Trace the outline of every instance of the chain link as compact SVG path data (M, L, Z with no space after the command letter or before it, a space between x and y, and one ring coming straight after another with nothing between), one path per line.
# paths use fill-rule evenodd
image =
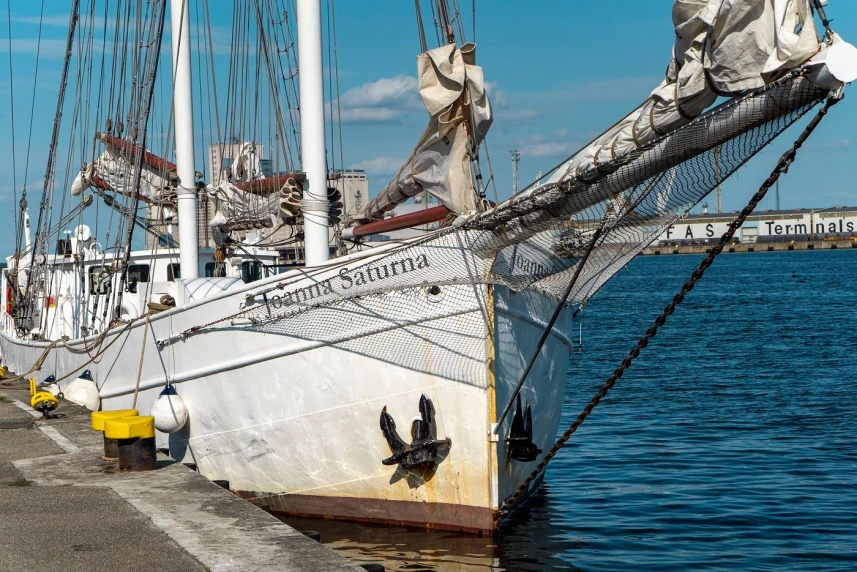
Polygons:
M708 255L693 272L690 278L658 317L637 344L573 422L527 478L498 508L494 516L495 526L499 524L534 481L544 470L548 464L616 383L666 322L667 318L674 313L678 305L684 301L685 297L694 287L741 226L775 184L782 174L786 173L796 157L797 152L816 128L832 106L841 101L839 96L828 97L823 106L803 131L790 149L782 155L773 171L737 217L729 225L727 232L722 236L718 245L712 248Z

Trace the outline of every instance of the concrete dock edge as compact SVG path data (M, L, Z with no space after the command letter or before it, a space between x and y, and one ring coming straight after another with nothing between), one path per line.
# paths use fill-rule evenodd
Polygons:
M298 571L360 571L364 569L188 468L160 454L157 471L120 473L114 463L101 461L102 435L89 429L89 411L64 401L57 419L45 420L33 417L25 404L28 392L3 388L0 400L0 505L13 519L5 517L0 529L6 535L0 553L0 572L38 563L39 570L123 570ZM66 515L91 513L105 516L84 516L65 524ZM111 523L120 522L123 532L111 538ZM88 537L92 540L69 544L71 537ZM124 560L133 554L149 562ZM133 546L135 537L148 548ZM170 542L159 540L161 532Z

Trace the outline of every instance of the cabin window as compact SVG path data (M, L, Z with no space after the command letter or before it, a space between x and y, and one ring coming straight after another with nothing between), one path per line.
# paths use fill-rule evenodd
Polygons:
M254 282L263 278L263 266L260 262L254 261L244 261L241 266L241 274L242 280L246 283Z
M210 262L205 264L205 277L226 277L226 264L224 263Z
M105 295L109 293L111 287L112 275L112 270L110 266L94 266L89 268L89 293L92 295Z
M140 283L148 283L150 280L150 266L142 264L134 264L128 266L127 283L127 288L128 292L135 293L137 292L137 285Z
M181 279L181 272L179 263L170 263L167 267L167 281L173 282L177 279Z

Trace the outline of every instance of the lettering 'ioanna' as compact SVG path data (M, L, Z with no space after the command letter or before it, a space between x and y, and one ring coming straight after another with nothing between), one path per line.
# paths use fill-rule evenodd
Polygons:
M306 303L333 293L337 290L345 291L355 287L386 280L430 267L429 258L424 254L419 254L414 257L392 260L383 259L367 266L352 270L344 267L339 271L338 275L294 291L269 297L269 304L276 309L286 307L298 303Z

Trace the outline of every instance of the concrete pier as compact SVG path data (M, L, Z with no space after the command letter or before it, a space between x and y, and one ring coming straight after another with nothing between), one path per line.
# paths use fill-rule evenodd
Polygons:
M828 241L824 240L814 240L810 241L747 242L737 242L724 248L724 253L743 253L766 252L793 251L849 249L857 248L857 241L847 240ZM700 254L707 254L714 245L710 244L686 244L677 243L673 244L664 244L649 246L642 251L642 255Z
M364 570L250 503L243 500L194 471L159 454L157 471L120 473L115 462L102 461L103 436L89 428L89 411L63 400L56 419L45 420L30 408L28 391L0 387L0 572L30 570L74 572L189 571L347 571L360 572Z

